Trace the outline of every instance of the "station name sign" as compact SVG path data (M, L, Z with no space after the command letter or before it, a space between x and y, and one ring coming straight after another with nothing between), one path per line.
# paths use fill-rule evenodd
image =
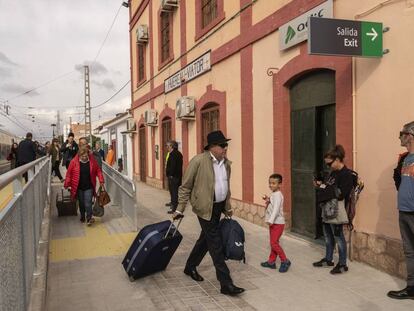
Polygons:
M361 21L334 19L309 17L309 45L308 43L309 54L348 56L379 57L383 56L383 23Z
M211 51L209 51L204 54L189 64L185 67L168 78L164 82L164 93L167 93L179 87L183 84L190 81L195 78L208 71L211 69L211 60L210 62Z

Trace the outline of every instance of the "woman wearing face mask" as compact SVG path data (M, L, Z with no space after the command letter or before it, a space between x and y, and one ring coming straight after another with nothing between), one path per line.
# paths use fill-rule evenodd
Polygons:
M89 154L89 150L85 147L82 147L70 163L66 176L64 187L71 189L71 196L73 200L78 199L79 201L79 207L81 216L80 221L84 223L86 219L88 225L90 225L94 222L94 218L92 216L92 200L96 193L95 191L96 187L96 178L98 178L101 186L104 187L104 180L101 169L93 156ZM86 218L84 217L86 212Z
M331 168L331 172L327 180L324 184L321 182L315 182L315 186L322 189L329 186L335 186L338 190L338 212L336 217L328 219L323 217L323 230L325 238L326 248L326 256L319 261L312 264L315 267L330 266L334 266L333 257L333 253L335 248L335 244L338 243L339 257L339 263L331 270L331 274L337 274L348 271L347 262L347 246L343 231L343 225L348 223L348 218L345 208L348 203L353 186L353 178L352 171L346 167L344 163L345 151L342 145L337 145L325 154L324 159L326 165Z

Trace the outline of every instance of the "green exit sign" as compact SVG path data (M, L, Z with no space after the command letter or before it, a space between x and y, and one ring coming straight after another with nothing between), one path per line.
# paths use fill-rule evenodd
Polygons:
M383 23L359 21L310 17L308 21L309 29L309 54L327 55L348 56L379 57L383 57Z

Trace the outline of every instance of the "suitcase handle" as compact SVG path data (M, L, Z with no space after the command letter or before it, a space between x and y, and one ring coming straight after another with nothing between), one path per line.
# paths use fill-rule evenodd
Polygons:
M171 230L172 227L175 222L175 220L173 220L170 225L164 237L164 239L167 238L168 235ZM183 218L182 217L178 219L178 223L172 236L174 237L180 225Z

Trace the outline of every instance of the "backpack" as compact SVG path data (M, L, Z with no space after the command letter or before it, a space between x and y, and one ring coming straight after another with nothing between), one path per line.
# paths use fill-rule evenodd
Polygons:
M356 212L356 205L359 198L359 196L362 191L364 187L364 183L363 182L356 171L350 170L353 178L353 187L351 192L349 196L348 205L346 206L346 210L349 222L348 225L349 230L352 231L354 227L353 224L353 220L355 216Z
M226 260L230 259L235 260L241 261L242 259L245 264L245 250L244 252L245 236L244 231L240 224L236 221L230 218L223 218L220 222L219 227L222 239L223 244L223 248L225 259Z

